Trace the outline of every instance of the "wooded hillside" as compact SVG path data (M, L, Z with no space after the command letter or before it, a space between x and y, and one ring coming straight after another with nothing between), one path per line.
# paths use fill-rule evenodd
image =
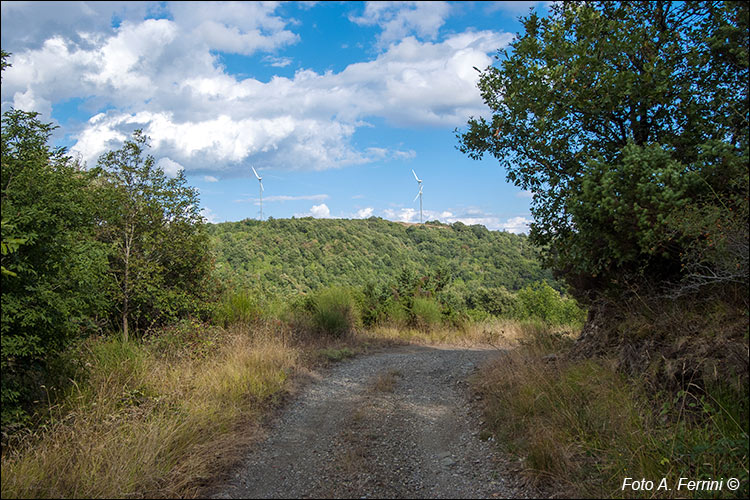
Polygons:
M418 274L440 274L457 286L519 289L531 283L546 280L552 282L551 272L542 268L535 248L530 245L526 236L489 230L481 225L468 226L458 222L451 225L431 222L424 226L406 225L373 217L362 220L295 218L290 219L248 220L209 225L208 229L216 255L217 276L235 286L260 288L266 292L287 294L314 290L324 285L364 286L368 283L389 281L406 266Z

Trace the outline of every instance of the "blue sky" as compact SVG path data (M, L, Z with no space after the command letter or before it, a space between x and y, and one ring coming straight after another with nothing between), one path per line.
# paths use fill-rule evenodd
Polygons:
M477 71L494 62L493 55L509 44L521 28L518 17L533 8L543 15L547 6L540 2L239 2L2 2L2 49L13 54L2 80L2 111L13 108L40 112L45 120L59 125L53 138L92 167L103 152L120 147L133 130L142 127L151 138L153 156L169 176L183 169L190 184L198 188L205 217L213 223L259 217L258 183L249 167L253 166L263 178L263 215L277 218L309 216L343 218L379 217L406 222L419 222L418 186L411 172L412 168L424 182L424 219L481 224L495 230L527 232L531 197L505 181L505 174L495 160L472 161L456 149L455 128L464 129L468 117L489 115L476 87Z

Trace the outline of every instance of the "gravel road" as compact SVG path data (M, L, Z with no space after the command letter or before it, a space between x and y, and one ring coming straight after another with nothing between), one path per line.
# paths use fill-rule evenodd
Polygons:
M481 412L469 389L467 378L484 361L498 354L497 350L448 347L404 346L342 362L325 372L324 376L309 385L285 406L262 439L250 449L242 464L212 498L524 498L536 495L520 485L512 466L498 453L494 441L480 439Z

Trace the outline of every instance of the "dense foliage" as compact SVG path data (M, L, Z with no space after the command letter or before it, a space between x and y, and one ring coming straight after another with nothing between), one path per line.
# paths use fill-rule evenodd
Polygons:
M482 225L467 226L459 222L449 225L432 222L424 226L400 224L373 217L365 220L270 219L263 222L248 220L209 225L208 230L216 253L217 275L224 281L242 288L255 288L269 294L291 295L295 293L306 292L325 286L361 286L387 283L406 267L418 278L429 277L434 283L422 283L422 287L444 287L449 281L455 286L474 289L481 287L504 287L510 290L517 290L530 283L552 279L551 273L541 268L536 249L529 244L526 236L488 230Z
M471 119L467 131L459 136L461 150L475 158L491 153L505 166L510 180L534 193L531 239L545 248L548 263L568 281L580 295L601 292L616 294L641 284L687 290L714 284L748 286L748 3L738 2L567 2L554 4L548 17L529 16L523 20L525 30L513 43L498 67L491 66L482 71L478 88L493 113L492 119Z
M203 313L214 289L211 273L213 266L196 193L181 174L172 180L153 165L153 157L143 155L148 140L138 130L122 149L102 156L98 167L86 171L62 149L49 146L52 125L39 122L38 114L11 109L2 116L2 419L3 431L26 420L25 407L38 398L49 375L62 376L49 370L50 363L73 342L96 333L105 333L121 328L127 341L128 323L140 334L186 316Z
M110 273L116 285L116 301L123 335L126 340L129 334L129 320L135 321L136 330L142 330L171 321L187 314L198 314L205 301L210 299L211 288L208 281L213 265L207 248L208 244L196 189L188 186L182 170L173 178L167 178L162 170L154 166L154 157L144 154L149 140L140 130L136 130L131 140L126 141L122 148L102 155L97 165L102 169L102 197L105 215L100 239L110 244Z
M98 207L92 185L95 173L84 171L60 150L47 145L52 126L40 122L35 113L12 110L2 117L2 290L2 388L3 422L14 412L19 401L31 398L25 378L32 372L31 368L50 354L63 348L76 338L98 330L107 317L109 286L107 279L107 246L96 239Z
M215 319L221 324L282 315L287 308L301 329L340 335L360 325L367 327L383 324L426 330L442 325L458 326L492 316L519 319L535 319L551 324L581 324L584 314L576 302L560 294L561 284L553 280L550 272L542 269L535 248L530 246L526 236L487 230L484 226L431 222L425 225L407 225L373 217L366 220L271 219L264 222L249 220L208 226L217 262L217 275L229 291L216 311Z

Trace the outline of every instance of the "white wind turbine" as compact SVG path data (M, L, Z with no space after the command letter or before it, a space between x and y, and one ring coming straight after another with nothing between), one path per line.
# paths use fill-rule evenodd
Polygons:
M419 191L417 195L415 197L413 201L417 201L416 200L418 197L420 201L420 224L424 223L423 222L422 215L422 193L423 195L422 186L422 180L418 178L416 174L412 168L412 172L419 185Z
M262 183L262 177L260 177L255 169L251 166L252 169L255 175L259 182L259 186L260 206L260 220L263 220L262 203L262 194L264 190Z

